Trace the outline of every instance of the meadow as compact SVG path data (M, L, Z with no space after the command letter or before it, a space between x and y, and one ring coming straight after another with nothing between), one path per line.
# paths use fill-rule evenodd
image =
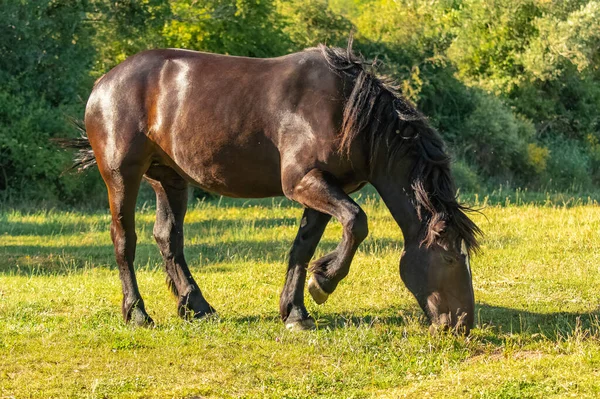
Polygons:
M317 331L288 332L278 318L278 300L284 277L286 256L296 232L302 209L283 199L249 201L222 199L199 201L190 206L185 225L187 260L206 298L219 311L219 316L191 324L176 317L176 304L165 286L162 260L152 237L154 214L152 203L140 203L137 215L138 246L136 259L138 282L148 310L156 323L155 329L134 328L123 324L120 313L121 289L110 240L108 211L21 210L10 208L0 209L0 398L190 398L194 397L343 398L451 397L502 398L596 397L600 395L600 331L598 286L600 282L600 207L592 199L497 200L469 197L483 212L472 216L485 232L481 253L471 258L476 305L476 327L468 338L444 334L430 335L420 308L399 278L398 266L403 236L383 204L372 194L357 196L369 217L370 235L360 248L348 276L324 305L316 306L307 294L307 307L317 321ZM329 225L316 256L334 248L341 235L341 226L336 221Z

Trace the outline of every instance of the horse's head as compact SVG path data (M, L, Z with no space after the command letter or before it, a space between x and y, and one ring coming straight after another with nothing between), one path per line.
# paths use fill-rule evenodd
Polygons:
M414 142L396 144L397 153L407 155L376 162L371 180L402 230L405 244L400 263L400 272L403 282L413 294L431 322L434 329L440 327L468 334L474 323L474 299L468 253L478 248L477 237L481 232L465 213L469 209L457 201L456 190L449 166L449 160L444 152L441 140L433 130L422 124L413 131Z
M474 323L474 298L469 257L470 252L477 247L476 235L479 234L479 229L464 213L462 208L455 208L455 213L444 220L433 222L431 215L425 216L419 212L414 200L409 192L391 184L375 186L403 232L404 238L404 247L400 261L400 275L405 285L416 298L419 304L431 322L433 330L439 328L452 330L458 333L468 334Z
M448 245L441 245L436 242L428 246L411 243L406 243L400 262L400 275L406 286L416 298L419 304L431 322L433 330L440 328L468 334L473 324L474 318L474 298L468 252L464 241L458 240Z

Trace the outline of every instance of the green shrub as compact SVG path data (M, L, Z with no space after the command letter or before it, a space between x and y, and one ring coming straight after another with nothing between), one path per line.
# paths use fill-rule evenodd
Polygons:
M130 55L147 48L172 46L230 54L263 57L280 55L319 43L344 46L351 30L356 29L355 51L384 62L381 71L393 77L406 97L428 116L459 160L454 167L458 183L463 190L474 190L481 184L499 182L534 187L571 188L600 182L600 81L598 53L600 2L587 0L549 1L521 0L442 0L430 3L408 0L291 0L200 0L192 2L181 0L106 1L102 0L34 0L2 2L0 13L0 199L57 201L71 203L105 197L97 171L91 171L82 176L60 174L70 163L71 154L50 145L49 138L75 135L65 121L64 115L81 115L94 80Z
M475 170L462 160L458 160L453 163L452 168L452 173L455 180L456 185L460 192L478 192L481 187L481 178L477 174Z
M557 189L559 190L588 188L592 183L592 176L590 164L590 158L581 144L574 140L562 139L555 139L547 144L550 152L546 170L543 177L550 189Z
M52 107L42 99L36 99L26 95L14 95L0 90L0 198L13 201L32 200L50 203L75 203L83 199L93 201L100 183L98 172L84 175L62 174L72 162L72 154L61 150L49 141L54 137L66 137L75 134L64 114L70 114L72 109L65 107Z
M460 155L469 162L476 166L484 175L508 178L512 178L521 170L528 160L527 147L528 142L532 140L535 133L535 128L531 123L518 117L496 97L482 92L477 92L477 101L476 106L465 122L464 129L458 143Z
M289 37L295 48L299 50L308 47L316 46L321 43L329 45L345 46L353 26L350 21L340 15L333 12L323 0L287 0L277 2L279 13L283 16L285 23L283 31Z
M235 55L258 57L271 57L288 53L293 46L287 35L282 32L284 24L281 17L275 12L276 4L271 0L206 0L193 2L177 0L171 2L171 12L175 15L165 25L162 33L168 46L177 47Z
M549 156L549 149L546 147L540 146L534 143L529 143L527 147L527 163L534 173L539 175L546 170Z

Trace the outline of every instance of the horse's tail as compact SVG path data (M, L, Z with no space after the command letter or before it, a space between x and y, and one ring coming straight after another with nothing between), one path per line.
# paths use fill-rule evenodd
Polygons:
M80 137L76 138L55 138L51 140L64 149L71 149L78 150L74 158L74 164L66 171L76 170L80 172L92 166L96 165L96 159L87 136L84 124L79 120L73 118L69 118L71 123L80 131Z

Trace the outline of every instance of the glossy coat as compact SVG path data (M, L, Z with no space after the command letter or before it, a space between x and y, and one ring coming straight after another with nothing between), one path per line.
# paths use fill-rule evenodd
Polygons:
M460 251L461 243L476 244L473 237L451 224L462 216L462 207L455 203L454 193L435 196L434 191L454 190L441 140L420 118L404 117L408 104L367 70L350 51L320 47L277 58L255 59L172 49L146 51L127 59L96 82L85 111L85 128L93 154L83 152L78 166L86 167L95 161L107 186L112 217L111 231L124 294L122 309L124 319L142 325L152 323L138 289L134 269L136 239L134 214L140 181L145 178L157 193L157 212L154 235L163 256L170 286L178 298L178 313L183 317L202 317L215 311L203 296L186 263L183 251L183 224L186 210L188 183L224 196L254 198L284 195L306 207L290 255L285 285L280 298L280 315L290 329L314 328L314 322L304 306L304 288L308 265L331 216L343 224L343 238L335 250L312 264L309 291L317 303L323 303L347 274L355 252L368 233L367 216L348 195L370 182L376 187L406 236L401 265L401 276L434 324L470 329L473 321L474 306L467 250ZM436 189L440 174L450 186ZM368 126L375 126L384 131L367 134Z

